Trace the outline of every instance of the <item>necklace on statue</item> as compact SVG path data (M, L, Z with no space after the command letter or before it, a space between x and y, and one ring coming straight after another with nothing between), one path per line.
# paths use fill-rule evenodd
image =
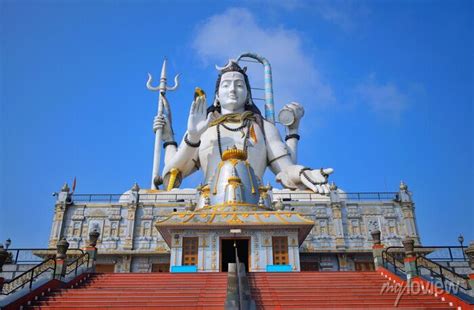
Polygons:
M222 125L227 130L232 132L236 132L240 131L242 134L242 138L244 138L244 151L247 152L248 144L249 143L247 143L250 130L251 120L249 119L245 119L242 124L241 126L235 128L231 128L222 123L217 124L216 128L219 151L221 158L223 153L222 149L221 136L220 126ZM244 129L247 128L246 132L245 133Z

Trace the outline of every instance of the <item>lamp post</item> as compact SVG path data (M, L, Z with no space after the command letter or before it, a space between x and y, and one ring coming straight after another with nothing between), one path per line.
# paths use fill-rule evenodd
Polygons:
M461 233L458 237L458 242L459 242L461 246L461 250L463 254L463 259L465 259L465 254L463 248L463 246L464 238L462 234Z
M2 244L0 244L0 272L2 272L2 268L8 257L8 253Z
M11 240L9 237L5 242L5 250L9 250L8 249L11 244Z

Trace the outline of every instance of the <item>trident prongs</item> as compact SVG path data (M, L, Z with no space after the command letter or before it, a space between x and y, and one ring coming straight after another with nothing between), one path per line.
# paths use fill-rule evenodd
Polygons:
M161 84L155 87L152 86L152 83L153 79L151 74L149 72L148 75L148 79L146 85L147 89L153 91L158 91L162 90L160 88ZM167 86L166 85L166 90L169 91L174 91L179 85L179 78L180 74L177 74L174 79L174 83L175 85L171 87Z
M175 85L171 87L166 86L168 87L165 88L169 91L172 91L176 89L179 85L179 83L178 79L180 75L181 74L177 74L174 79L174 83Z
M159 85L155 87L154 87L151 85L152 81L152 76L149 72L148 75L148 79L146 85L147 89L153 91L159 91L160 87L160 85Z

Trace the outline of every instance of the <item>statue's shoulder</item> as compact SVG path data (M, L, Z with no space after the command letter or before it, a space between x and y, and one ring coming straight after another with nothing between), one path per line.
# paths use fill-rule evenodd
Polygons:
M275 131L278 132L278 129L277 129L275 124L271 122L266 120L267 119L262 118L262 122L263 128L265 132L274 133Z

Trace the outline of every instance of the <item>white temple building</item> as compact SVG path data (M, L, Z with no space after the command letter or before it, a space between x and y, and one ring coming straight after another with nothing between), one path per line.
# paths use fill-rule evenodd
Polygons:
M220 69L213 103L207 106L205 93L197 87L189 118L186 134L179 145L174 139L171 121L171 107L164 93L177 87L177 77L173 88L166 86L166 62L163 66L159 87L151 86L151 75L147 85L150 90L159 91L158 114L154 121L155 145L152 184L150 189L142 189L136 184L124 194L72 194L67 183L56 196L55 211L49 243L51 249L64 236L72 249L86 246L89 233L93 230L99 231L97 272L213 272L226 271L229 263L235 262L236 256L252 272L280 271L291 272L310 270L374 270L371 231L380 230L383 243L387 246L401 246L402 238L409 237L419 243L412 196L405 184L401 183L398 192L348 193L327 182L332 168L311 169L297 164L298 125L305 112L301 105L294 103L287 104L279 113L279 123L286 127L287 135L283 140L275 124L270 64L265 58L246 52ZM263 116L253 100L246 69L239 66L238 61L246 57L252 58L264 65L265 85L265 112ZM179 189L180 181L198 169L202 169L205 177L202 184L193 189ZM278 189L263 185L263 175L266 168L271 169L282 188ZM164 169L159 173L162 141L164 150Z

